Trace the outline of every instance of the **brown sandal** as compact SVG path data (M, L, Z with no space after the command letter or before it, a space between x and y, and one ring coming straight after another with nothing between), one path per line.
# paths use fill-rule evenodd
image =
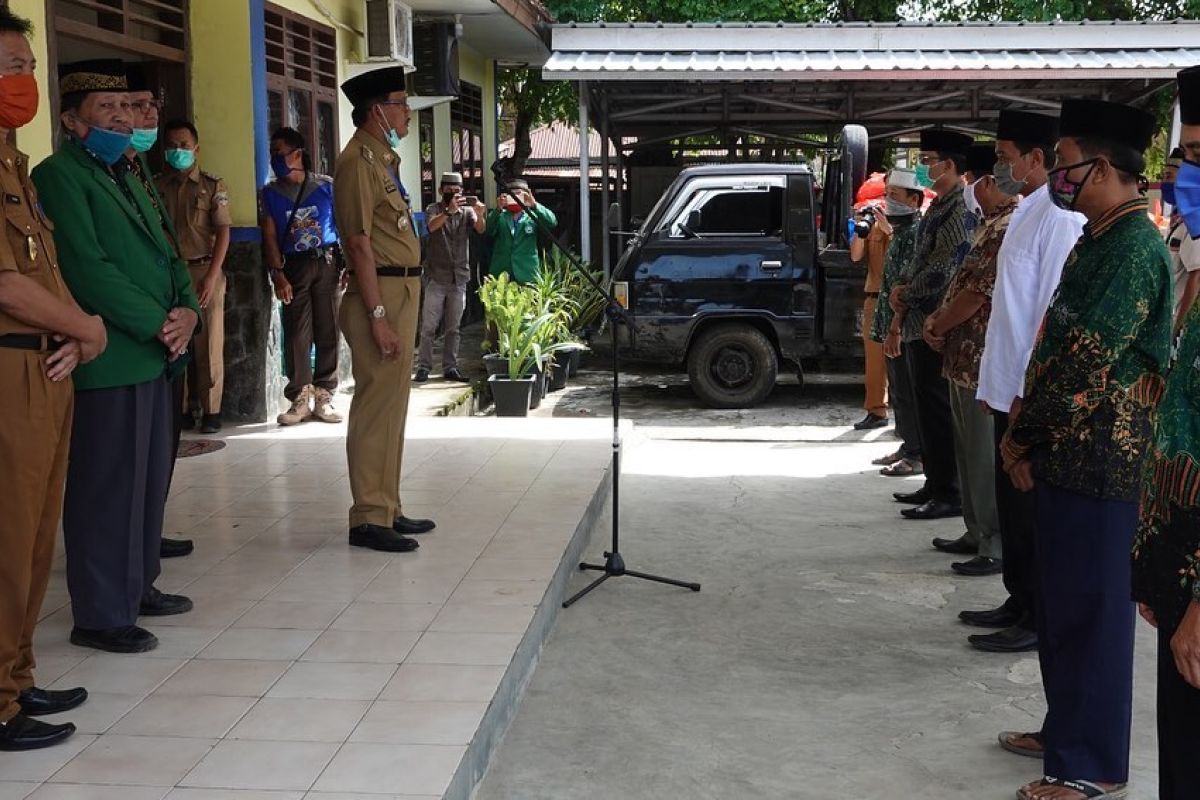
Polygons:
M906 477L923 474L923 464L919 461L905 458L881 470L879 474L889 477Z
M1022 756L1040 759L1044 758L1044 740L1041 732L1002 731L998 737L999 744L1006 751ZM1012 743L1016 739L1029 739L1038 743L1038 748L1021 747Z

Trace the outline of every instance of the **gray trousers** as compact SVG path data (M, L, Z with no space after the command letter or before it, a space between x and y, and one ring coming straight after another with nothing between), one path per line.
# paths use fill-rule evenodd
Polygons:
M151 587L160 574L160 549L166 499L172 466L176 408L172 388L164 376L149 382L130 386L77 392L63 515L67 575L75 626L93 631L135 625L144 592Z
M888 396L895 420L895 432L902 442L900 452L904 457L919 460L922 456L922 447L916 419L916 410L913 388L903 354L897 358L885 358L888 378Z
M444 342L442 352L443 371L456 368L460 339L460 327L466 300L466 285L444 284L430 279L425 286L425 297L422 309L422 318L417 366L428 370L433 367L433 345L439 324L444 322Z
M982 409L976 399L976 390L965 388L952 381L948 381L954 434L955 453L967 540L978 547L978 555L993 558L1002 558L1002 544L996 500L993 419L991 413Z

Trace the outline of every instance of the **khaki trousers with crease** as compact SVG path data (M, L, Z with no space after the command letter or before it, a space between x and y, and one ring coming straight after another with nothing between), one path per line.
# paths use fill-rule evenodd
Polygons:
M22 690L34 687L33 635L49 580L62 505L70 443L74 393L71 380L55 383L45 377L45 354L0 347L0 369L5 389L0 394L0 416L6 421L0 425L0 485L5 487L4 511L0 516L0 722L5 722L19 712L17 697Z
M192 357L187 366L187 377L183 413L187 413L190 407L198 407L203 415L220 415L222 405L224 364L224 330L226 277L223 271L218 278L212 295L206 308L201 310L201 325L191 343ZM188 266L194 288L198 295L200 286L210 268L211 264L197 264Z
M353 503L349 515L349 527L371 524L390 528L401 511L399 487L421 287L419 277L408 278L379 276L380 291L388 322L401 340L399 354L393 359L383 359L371 330L371 320L353 277L339 311L339 325L351 350L355 388L348 419L347 454Z
M862 327L865 362L865 395L864 408L867 412L883 418L888 418L888 377L886 361L882 344L870 339L870 332L874 318L878 299L874 297L867 297L864 301L863 323Z

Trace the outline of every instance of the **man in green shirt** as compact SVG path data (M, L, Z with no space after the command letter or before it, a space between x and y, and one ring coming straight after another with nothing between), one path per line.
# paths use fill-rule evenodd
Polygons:
M557 225L557 218L551 210L539 204L531 193L528 183L520 178L506 182L507 191L500 194L495 208L487 214L485 232L492 245L489 266L490 275L495 276L507 273L518 283L527 284L536 280L540 264L538 243L540 223L552 229ZM510 192L522 203L516 203ZM520 204L531 210L526 213Z
M1056 168L1050 175L1050 192L1056 205L1083 213L1089 221L1066 265L1029 366L1024 402L1002 445L1005 471L1020 491L1036 489L1039 587L1038 644L1048 710L1043 728L1046 777L1021 789L1019 797L1046 800L1123 797L1128 778L1133 669L1134 613L1131 598L1129 555L1138 516L1138 497L1170 351L1172 304L1169 257L1159 233L1147 216L1147 201L1139 190L1145 151L1158 127L1154 117L1137 109L1103 101L1069 100L1063 104Z

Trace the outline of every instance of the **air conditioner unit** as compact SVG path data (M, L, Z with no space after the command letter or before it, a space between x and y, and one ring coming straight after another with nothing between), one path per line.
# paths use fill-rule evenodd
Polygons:
M414 66L413 51L413 10L398 0L364 0L364 16L366 27L367 61L397 62L409 67Z

